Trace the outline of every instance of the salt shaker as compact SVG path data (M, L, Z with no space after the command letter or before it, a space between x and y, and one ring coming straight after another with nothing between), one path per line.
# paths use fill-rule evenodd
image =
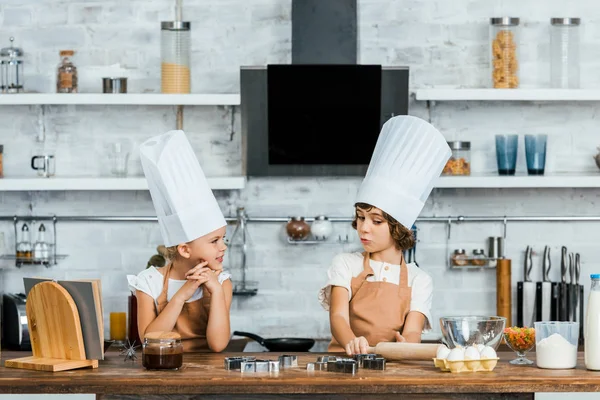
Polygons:
M48 261L49 255L49 248L48 244L45 239L45 232L46 230L44 224L41 224L38 230L38 238L34 246L33 251L33 255L37 262L44 262Z
M315 239L320 240L326 240L331 234L333 229L331 221L327 217L323 216L317 216L311 226L311 231Z

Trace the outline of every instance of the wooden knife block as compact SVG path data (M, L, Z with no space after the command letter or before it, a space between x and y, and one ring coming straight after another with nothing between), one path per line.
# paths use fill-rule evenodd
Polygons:
M54 282L45 282L34 285L27 297L26 309L33 356L4 361L5 367L47 371L61 371L87 367L98 368L98 360L90 360L86 359L82 329L78 310L71 296L62 286Z

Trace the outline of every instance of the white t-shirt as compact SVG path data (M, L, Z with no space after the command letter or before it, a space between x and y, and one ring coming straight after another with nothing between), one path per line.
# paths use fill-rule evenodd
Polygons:
M320 291L318 297L321 304L326 310L329 310L331 287L336 285L348 289L349 301L352 297L351 283L352 277L357 277L363 270L363 255L359 252L354 253L343 253L335 256L328 271L328 280L326 285ZM431 330L431 309L433 293L433 282L431 276L413 263L407 264L408 271L408 286L412 288L410 310L422 313L426 318L424 327L424 331ZM381 262L379 261L369 260L371 268L373 269L374 275L366 278L368 282L374 282L383 281L398 285L400 276L400 265Z
M163 288L164 275L159 272L157 268L152 266L140 272L137 276L133 275L127 275L130 291L140 290L152 297L157 305L157 299L162 292ZM176 293L186 282L186 280L175 280L169 278L167 294L167 301L170 301ZM202 298L203 294L202 286L201 285L187 302L192 302ZM221 284L226 280L231 278L231 274L227 272L223 271L218 276L218 280Z

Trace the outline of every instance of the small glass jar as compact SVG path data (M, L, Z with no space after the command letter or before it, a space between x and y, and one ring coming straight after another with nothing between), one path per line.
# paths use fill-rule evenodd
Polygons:
M518 62L519 58L518 50L519 42L519 18L508 17L490 18L490 54L492 85L495 88L519 88L519 66Z
M177 370L183 366L183 347L180 335L174 332L151 332L145 335L143 346L142 366L147 369L166 370Z
M305 240L309 235L311 230L309 223L305 222L304 217L292 217L286 226L286 230L288 237L294 240Z
M550 65L551 87L556 88L561 88L576 89L580 87L580 18L551 18L550 37Z
M471 260L471 264L475 266L485 266L487 262L486 256L484 250L482 249L474 249L473 252L473 256Z
M61 61L57 69L57 93L78 93L78 74L76 66L72 63L71 58L74 54L74 50L61 50L60 53Z
M452 265L457 266L464 266L468 264L468 257L466 253L465 249L456 249L451 257Z
M470 142L462 141L454 141L450 142L447 142L452 151L452 155L446 164L441 175L456 176L467 176L471 174Z
M331 234L333 229L331 221L325 216L318 216L312 224L311 229L313 236L316 240L326 240Z

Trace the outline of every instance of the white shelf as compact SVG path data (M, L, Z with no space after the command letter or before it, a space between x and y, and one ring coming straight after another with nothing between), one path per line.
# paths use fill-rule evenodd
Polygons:
M54 178L6 178L0 179L0 192L5 191L110 191L125 191L148 190L146 179L142 177L138 178ZM207 178L210 185L213 190L225 190L244 189L246 180L246 177L221 177L217 178Z
M414 90L416 100L428 101L600 101L600 90L576 89L463 89L433 88L431 89L420 89Z
M600 171L596 174L559 174L536 176L521 175L509 176L500 176L496 174L484 175L460 176L446 176L440 177L435 185L435 188L600 188Z
M95 93L73 94L35 93L22 93L18 94L4 94L0 95L0 105L188 105L203 106L232 105L230 106L240 105L240 94L234 94L146 94L141 93L135 94L109 94Z

